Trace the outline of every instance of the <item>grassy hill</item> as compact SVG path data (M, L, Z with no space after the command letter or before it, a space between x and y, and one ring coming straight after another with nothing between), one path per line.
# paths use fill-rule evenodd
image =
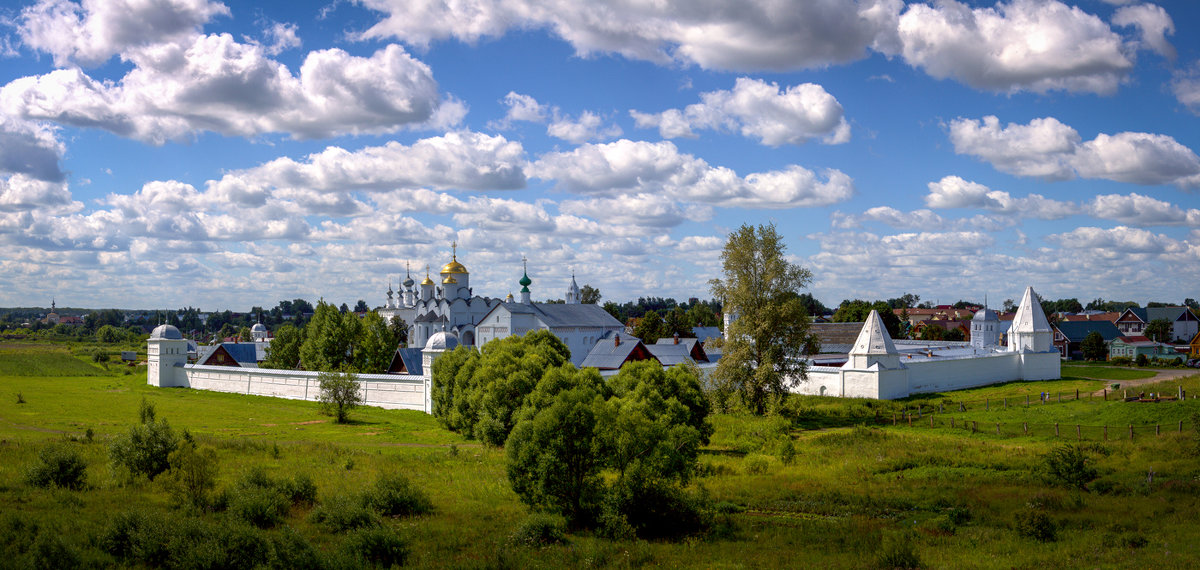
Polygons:
M0 552L6 565L73 560L82 565L109 566L120 562L106 551L117 521L149 513L172 520L159 533L251 537L296 553L308 548L327 556L363 546L353 533L335 532L314 520L312 513L365 490L382 474L401 473L427 493L435 511L421 516L383 519L382 525L408 542L410 565L433 567L796 567L873 568L914 561L935 568L1090 567L1197 567L1200 563L1195 513L1200 506L1200 437L1192 419L1200 410L1197 400L1141 404L1086 397L1118 378L1070 369L1071 378L1048 383L1015 383L891 402L796 396L766 418L728 412L711 417L717 431L701 458L702 476L693 481L719 506L713 531L681 542L612 541L583 533L571 534L563 545L532 547L511 543L510 537L529 515L507 483L503 450L482 447L440 427L434 419L419 412L360 408L349 425L333 424L314 403L146 386L145 372L110 363L108 371L66 348L0 346ZM234 495L256 476L280 481L304 475L316 485L316 502L291 506L278 524L255 530L227 512L201 512L175 505L166 478L129 480L108 462L108 444L136 423L143 398L178 432L187 429L201 446L215 451L217 489ZM23 479L48 444L65 445L85 458L88 487L79 491L33 488ZM1057 486L1045 478L1046 454L1065 443L1079 444L1097 478L1083 491ZM1200 378L1140 390L1174 393L1176 384L1200 395ZM1076 441L1075 426L1111 426L1108 442L1095 430ZM1070 394L1064 402L1037 403L1041 392ZM163 559L162 565L198 565L202 558ZM890 421L922 406L920 421ZM251 548L252 541L226 540L224 549ZM1137 426L1134 441L1128 439L1129 424ZM1048 428L1060 423L1059 439ZM1022 424L1037 426L1025 436Z

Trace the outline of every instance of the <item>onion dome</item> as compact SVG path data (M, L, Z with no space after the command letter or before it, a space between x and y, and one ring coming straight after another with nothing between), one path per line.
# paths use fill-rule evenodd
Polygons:
M426 285L435 285L434 281L430 278L429 273L429 269L427 265L427 272L426 277L422 280L421 285L425 286Z
M469 273L465 267L461 263L457 262L456 255L456 250L457 244L452 241L452 261L443 266L439 273L444 275L447 274L467 274Z
M457 336L449 332L439 332L432 335L425 346L424 350L440 350L438 351L452 350L460 344Z
M452 276L454 275L447 275L442 281L443 284L457 284L457 280Z
M158 326L151 331L150 339L159 340L182 340L182 335L179 330L174 325L164 324Z
M251 328L251 333L264 333L264 334L268 332L266 326L261 323L255 323Z
M529 292L528 286L532 283L531 279L527 276L527 271L519 281L519 283L522 287L521 292Z
M510 292L505 299L505 301L510 303L515 301L514 300L514 295Z

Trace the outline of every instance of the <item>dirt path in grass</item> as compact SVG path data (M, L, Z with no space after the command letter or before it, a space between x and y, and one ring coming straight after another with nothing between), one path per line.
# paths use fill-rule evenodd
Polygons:
M1162 381L1173 380L1198 374L1196 370L1189 369L1185 370L1159 370L1155 376L1149 378L1129 380L1112 380L1102 379L1110 384L1115 383L1120 384L1121 389L1134 388L1142 385L1155 383ZM1103 395L1104 389L1094 391L1093 396Z

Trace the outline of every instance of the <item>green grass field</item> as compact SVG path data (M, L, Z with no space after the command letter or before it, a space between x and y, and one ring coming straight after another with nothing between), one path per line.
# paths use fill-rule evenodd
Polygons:
M1117 378L1094 379L1071 366L1068 379L1042 383L1015 383L891 402L795 396L773 415L763 418L731 413L712 416L716 432L701 456L702 475L692 483L716 502L737 506L717 531L677 542L610 541L583 533L569 535L567 544L537 548L511 545L508 538L529 513L507 485L503 450L485 448L441 428L433 418L414 411L355 410L352 424L334 425L314 403L147 386L144 371L109 362L108 371L64 348L0 345L0 554L6 554L4 566L23 566L34 551L53 553L51 535L87 565L102 567L117 563L96 545L114 517L136 509L227 523L227 514L188 515L174 506L162 480L125 482L107 463L108 443L135 422L143 397L177 430L186 429L217 454L217 488L230 488L254 467L277 479L306 474L317 484L318 506L336 495L358 493L382 473L402 472L428 493L436 509L432 514L384 521L411 544L411 566L544 568L645 566L723 568L796 567L875 568L910 553L930 568L1199 567L1200 439L1191 418L1200 412L1198 400L1144 404L1095 399L1037 404L1037 393L1098 390ZM1113 427L1108 442L1097 432L1084 433L1088 464L1099 473L1086 492L1049 485L1042 475L1043 456L1057 445L1074 442L1076 425ZM22 478L42 447L59 442L79 451L87 462L88 489L77 491L31 488ZM338 550L347 538L310 522L311 507L293 507L281 525L264 532L274 538L294 529L322 552ZM936 427L928 428L928 412L910 428L905 421L875 425L874 417L946 400L990 403L934 416ZM1042 513L1055 530L1055 541L1040 541L1022 534L1030 513ZM1191 377L1153 388L1169 394L1178 386L1200 395L1200 378ZM786 465L777 453L786 437L795 441L796 456ZM1020 425L1063 425L1060 438L1040 428L1025 436ZM1126 429L1131 423L1139 427L1131 443ZM978 432L962 428L963 422L977 422ZM1024 395L1034 394L1034 405L1024 407ZM990 405L1010 397L1009 408ZM1156 437L1152 425L1165 426Z

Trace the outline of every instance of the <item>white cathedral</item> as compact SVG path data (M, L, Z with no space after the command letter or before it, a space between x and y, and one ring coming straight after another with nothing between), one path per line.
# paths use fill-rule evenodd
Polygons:
M386 304L376 312L387 321L397 316L409 325L408 345L414 347L424 347L433 335L443 332L454 334L462 345L481 346L488 341L540 329L548 330L563 340L571 352L573 363L578 366L601 337L607 333L623 331L625 326L596 304L583 304L581 292L573 275L565 295L565 303L532 303L530 287L532 283L527 268L518 282L521 286L519 303L510 295L505 299L476 296L469 284L469 271L457 258L456 245L452 245L452 259L442 267L439 273L441 285L437 284L426 267L426 276L418 285L408 272L397 295L389 285Z

